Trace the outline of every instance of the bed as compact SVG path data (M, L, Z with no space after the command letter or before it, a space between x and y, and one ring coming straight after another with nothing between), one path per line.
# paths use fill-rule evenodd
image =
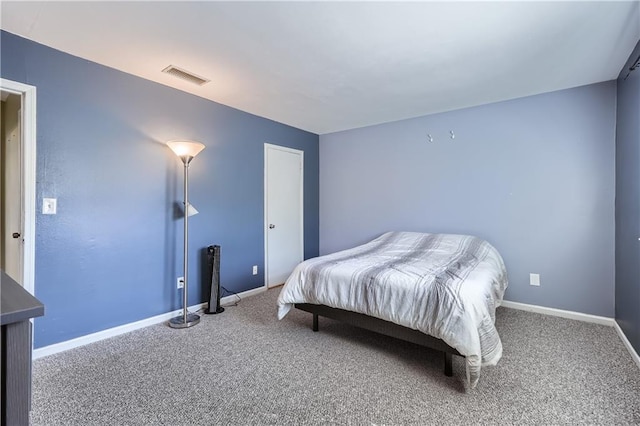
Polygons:
M452 355L465 357L467 377L471 388L476 387L482 366L495 365L502 356L502 346L495 324L495 310L500 304L507 285L507 274L502 258L495 248L482 239L469 235L435 234L408 232L388 232L368 243L354 248L307 260L298 265L287 280L278 297L278 318L282 320L293 307L313 313L313 330L318 331L318 316L332 318L436 349L444 353L445 374L451 375Z

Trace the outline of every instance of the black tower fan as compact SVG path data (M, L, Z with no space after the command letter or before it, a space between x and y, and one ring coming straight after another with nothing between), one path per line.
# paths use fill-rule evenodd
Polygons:
M207 314L216 314L224 312L224 308L220 306L220 245L213 245L207 247L207 254L209 266L211 273L211 284L208 308L204 313Z

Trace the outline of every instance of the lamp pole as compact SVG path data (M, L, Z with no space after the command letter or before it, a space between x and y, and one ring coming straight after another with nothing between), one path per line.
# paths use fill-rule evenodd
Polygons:
M183 277L184 281L183 290L183 311L182 316L175 317L169 320L169 326L173 328L185 328L193 326L200 322L200 317L196 314L188 314L188 218L189 214L188 185L189 165L192 160L205 146L199 142L183 141L172 141L167 144L182 161L184 166L184 239L183 262Z
M189 218L188 209L189 204L188 201L188 186L189 164L193 157L189 157L188 158L183 157L184 167L184 240L183 275L184 279L183 292L183 323L188 325L188 246L188 216Z

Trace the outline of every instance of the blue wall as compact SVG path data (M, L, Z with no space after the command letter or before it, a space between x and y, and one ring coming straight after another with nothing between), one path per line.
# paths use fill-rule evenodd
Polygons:
M616 260L615 315L617 321L635 350L640 353L640 181L640 69L629 73L629 69L640 54L640 42L639 42L621 72L617 82L616 168Z
M221 283L235 293L264 285L263 273L252 277L252 264L264 271L263 192L264 142L305 150L304 205L305 258L318 255L318 136L307 132L237 110L51 49L3 31L1 35L1 77L37 86L37 206L44 196L58 198L58 215L52 216L36 215L36 296L46 305L46 316L35 321L35 347L41 347L181 308L181 293L175 289L176 276L182 275L182 220L174 215L174 203L182 201L182 165L164 143L177 137L202 141L207 147L192 163L190 170L190 200L200 213L190 219L190 282L189 305L204 301L201 250L212 243L222 246Z
M475 234L490 241L503 254L511 283L504 298L508 300L611 317L614 313L614 139L616 86L614 81L594 85L320 136L320 250L322 254L362 243L386 231L397 230ZM529 273L541 273L541 287L529 286ZM449 139L449 130L455 131L455 140ZM427 133L434 137L434 143L427 142Z

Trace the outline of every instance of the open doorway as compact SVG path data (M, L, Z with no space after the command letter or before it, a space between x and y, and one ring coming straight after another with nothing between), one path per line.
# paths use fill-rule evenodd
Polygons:
M0 268L22 286L23 276L23 253L22 224L23 220L22 207L22 154L21 131L21 96L9 92L1 91L0 120Z
M35 87L3 79L0 82L0 257L0 268L32 294L34 294L35 252L35 119Z

